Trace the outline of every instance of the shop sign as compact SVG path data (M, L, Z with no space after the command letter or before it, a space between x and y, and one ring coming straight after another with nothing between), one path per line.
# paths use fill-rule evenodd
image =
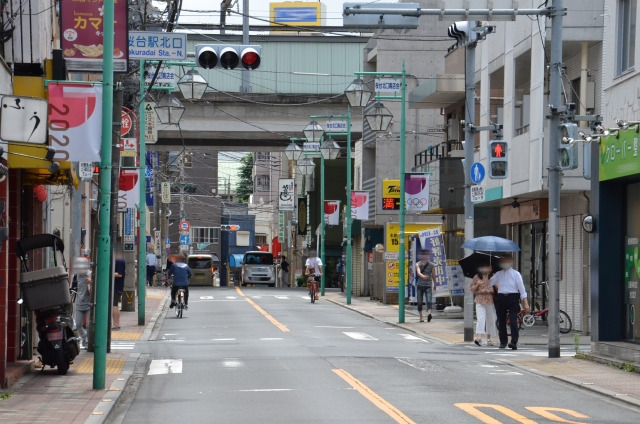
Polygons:
M399 224L395 223L387 223L385 232L386 236L385 241L385 252L398 252L399 246ZM418 223L407 223L405 226L405 247L409 246L409 235L417 235L420 231L429 229L440 228L440 226L436 224Z
M39 144L44 144L47 140L47 116L48 104L46 100L34 98L25 97L3 96L0 101L1 105L0 110L0 141L7 142L17 142Z
M400 181L397 179L386 179L382 181L382 210L400 210Z
M599 180L604 181L636 174L640 174L639 139L639 135L634 128L626 131L621 130L615 135L611 135L601 138L599 153Z
M294 179L279 179L278 188L279 186L279 196L278 207L279 211L291 211L295 210L295 183Z

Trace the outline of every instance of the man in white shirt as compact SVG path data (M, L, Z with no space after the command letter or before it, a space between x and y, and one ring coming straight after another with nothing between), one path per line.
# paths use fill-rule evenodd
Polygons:
M158 262L156 255L152 252L148 252L146 256L146 269L147 273L146 275L149 288L153 285L153 280Z
M492 277L490 286L497 286L498 290L495 304L498 321L498 327L500 343L500 348L506 348L508 339L506 323L507 323L507 314L510 322L511 337L511 341L507 346L513 350L516 350L519 337L519 329L517 315L520 310L520 299L522 301L525 313L529 313L529 307L526 292L521 274L517 271L513 269L513 259L511 255L505 255L500 260L500 266L502 270L498 272Z
M314 250L310 251L310 257L306 261L305 265L306 269L305 270L305 274L309 277L313 277L316 284L321 281L322 271L322 263L321 259L317 255ZM316 294L316 301L318 298Z

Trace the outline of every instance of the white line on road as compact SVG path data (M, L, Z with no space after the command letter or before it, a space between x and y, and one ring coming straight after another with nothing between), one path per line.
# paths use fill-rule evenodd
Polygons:
M289 300L289 296L275 295L274 297L277 299L284 300Z
M245 365L244 364L243 362L237 359L230 358L223 361L223 366L227 368L239 368Z
M276 341L283 340L283 338L260 338L261 341Z
M230 299L232 300L236 299L236 296L226 296L226 299Z
M414 335L410 334L398 334L406 340L418 341L426 343L430 343L428 341Z
M500 376L509 375L517 375L521 376L522 374L518 372L512 371L507 371L503 372L491 372L488 374L495 375L502 375ZM500 371L499 369L498 371Z
M243 390L236 390L239 392L280 392L289 391L293 391L296 389L245 389Z
M156 375L169 374L182 373L182 359L169 359L167 360L152 360L150 366L149 370L148 375Z
M213 341L234 341L237 339L233 338L218 338L214 339L210 339Z
M212 300L215 298L212 296L200 296L200 299L205 300Z
M111 345L111 349L114 350L130 350L134 349L135 345L135 342L117 342L112 341Z
M372 341L378 340L378 339L365 333L361 332L343 332L343 334L347 335L347 336L357 340Z
M351 329L354 327L344 326L324 326L320 325L318 326L314 326L317 328L322 328L339 329Z

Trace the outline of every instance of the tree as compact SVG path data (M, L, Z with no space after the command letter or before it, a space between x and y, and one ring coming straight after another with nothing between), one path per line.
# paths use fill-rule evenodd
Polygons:
M241 165L238 171L239 182L238 182L236 190L236 196L239 202L244 203L248 203L250 195L253 194L253 178L252 178L254 159L253 154L250 153L240 159Z

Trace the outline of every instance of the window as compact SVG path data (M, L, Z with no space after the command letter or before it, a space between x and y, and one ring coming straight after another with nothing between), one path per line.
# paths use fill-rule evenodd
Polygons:
M270 189L270 177L267 175L260 175L256 177L256 191L269 191Z
M634 67L636 27L636 12L637 0L619 0L617 11L617 65L616 72L618 76Z
M256 160L269 160L270 158L270 152L256 152Z
M192 227L192 243L198 243L219 244L219 228L209 227Z
M255 237L255 244L258 246L267 244L267 235L265 234L256 234Z

